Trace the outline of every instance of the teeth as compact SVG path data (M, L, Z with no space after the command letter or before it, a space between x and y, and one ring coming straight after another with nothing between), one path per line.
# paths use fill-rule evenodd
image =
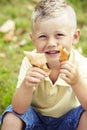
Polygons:
M47 52L50 53L55 53L53 52Z
M52 54L57 52L50 52Z
M46 52L46 53L50 54L54 54L59 52L57 51L53 52Z

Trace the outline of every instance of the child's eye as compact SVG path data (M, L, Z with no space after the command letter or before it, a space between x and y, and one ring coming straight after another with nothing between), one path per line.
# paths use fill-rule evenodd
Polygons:
M44 35L39 36L40 39L45 39L47 37Z
M56 35L58 36L56 37L60 37L65 35L60 33Z

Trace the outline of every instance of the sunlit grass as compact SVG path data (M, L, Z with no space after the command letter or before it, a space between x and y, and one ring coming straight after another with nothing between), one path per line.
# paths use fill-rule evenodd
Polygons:
M0 25L1 25L6 21L9 19L10 19L14 20L16 28L15 27L15 32L18 29L24 29L25 31L25 33L24 34L19 36L18 39L18 41L4 42L3 37L5 35L0 33L0 53L2 53L5 55L1 57L0 58L0 114L1 114L11 101L12 96L16 88L17 78L19 70L22 60L24 56L24 50L32 50L34 48L29 38L30 26L31 18L31 14L33 6L30 2L26 1L20 1L20 4L18 1L14 1L14 2L10 4L10 3L5 4L1 5L0 6L0 12L1 10L0 17ZM22 46L17 46L19 41L24 40L22 39L26 39L27 41L26 45ZM16 2L18 3L15 3Z

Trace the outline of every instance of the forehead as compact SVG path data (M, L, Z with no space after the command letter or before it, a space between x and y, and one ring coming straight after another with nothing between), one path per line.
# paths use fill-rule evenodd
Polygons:
M60 19L60 23L63 19L64 22L68 22L68 24L74 28L75 29L76 29L77 21L76 20L76 16L75 12L71 6L64 4L63 6L59 6L62 4L59 2L58 1L58 0L57 1L58 3L56 3L60 5L55 5L53 6L52 4L51 9L47 4L45 8L45 4L42 9L41 7L40 10L38 10L34 12L33 11L32 20L32 27L33 29L34 25L38 23L38 22L42 22L48 20L49 19L53 19L57 18ZM44 13L42 12L45 11Z
M45 31L46 29L46 31L49 30L59 30L63 29L61 30L66 29L64 30L74 28L71 26L73 26L71 22L71 20L68 16L64 14L65 15L60 16L56 18L52 18L45 20L47 19L43 20L37 20L34 25L34 29L33 27L34 31L40 31L38 30L42 31L41 30Z

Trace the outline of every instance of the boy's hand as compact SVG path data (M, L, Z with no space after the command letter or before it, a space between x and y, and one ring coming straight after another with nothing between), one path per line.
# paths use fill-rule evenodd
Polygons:
M26 86L31 87L37 86L41 81L42 80L46 78L48 76L46 72L41 69L37 67L32 67L32 69L31 67L25 77L24 81L26 85Z
M63 61L65 62L61 62L60 69L60 75L62 79L72 86L76 84L77 84L78 80L79 82L80 76L80 75L78 71L78 67L70 62L68 61Z

